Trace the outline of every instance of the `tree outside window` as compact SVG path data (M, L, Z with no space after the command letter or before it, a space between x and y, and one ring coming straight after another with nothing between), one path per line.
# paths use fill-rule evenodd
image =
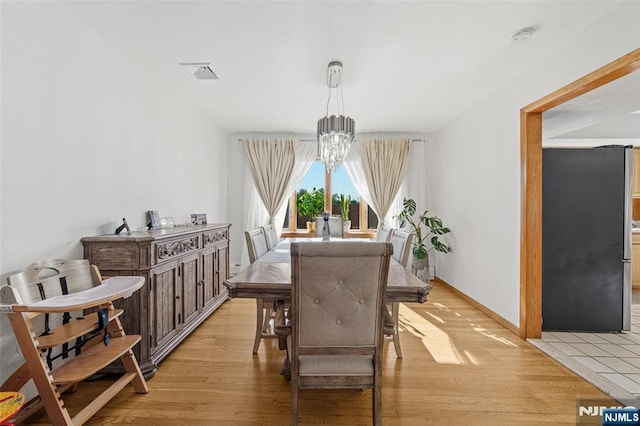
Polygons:
M341 216L340 194L349 195L352 200L350 204L349 215L352 231L368 231L376 229L378 224L377 217L367 204L365 200L361 199L343 166L341 166L332 174L326 172L324 164L320 161L316 161L297 189L296 193L291 195L283 229L291 231L306 230L306 223L310 218L308 211L298 211L297 202L299 196L313 193L314 189L321 193L325 200L321 211L329 210L333 216ZM331 208L325 208L329 203Z

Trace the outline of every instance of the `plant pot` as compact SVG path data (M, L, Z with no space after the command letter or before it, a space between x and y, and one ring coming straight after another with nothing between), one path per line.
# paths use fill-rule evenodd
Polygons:
M345 234L345 235L350 231L351 227L351 221L349 220L345 221L343 221L343 234Z
M315 233L315 221L311 222L306 222L307 230L307 231L311 233Z
M413 274L417 277L422 281L428 284L430 282L429 265L429 260L427 255L424 259L419 259L414 256L412 256L411 270Z

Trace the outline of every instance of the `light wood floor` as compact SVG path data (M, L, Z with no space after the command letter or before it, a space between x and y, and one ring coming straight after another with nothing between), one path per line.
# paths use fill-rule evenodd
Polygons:
M596 388L516 336L436 282L427 304L403 304L400 313L404 359L397 359L392 345L386 347L383 376L383 420L385 425L500 425L575 424L577 397L602 398L603 404L617 404ZM151 391L145 395L136 395L129 386L96 414L87 424L183 425L286 425L289 421L289 385L279 373L284 354L277 350L275 341L263 341L257 356L251 353L255 320L255 303L251 300L234 299L227 302L202 325L160 365L157 373L148 383ZM371 423L371 395L369 391L300 391L300 424L367 425ZM80 383L78 392L66 396L65 400L72 415L78 411L78 405L97 393L105 382ZM47 424L48 420L43 410L42 415L30 419L30 424Z

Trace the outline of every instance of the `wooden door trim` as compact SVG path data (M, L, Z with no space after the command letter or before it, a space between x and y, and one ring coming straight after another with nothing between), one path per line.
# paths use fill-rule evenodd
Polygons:
M521 109L520 131L521 135L521 221L520 274L520 337L524 339L529 338L540 338L542 329L542 167L542 113L561 104L628 74L640 68L640 48L639 48L528 105Z

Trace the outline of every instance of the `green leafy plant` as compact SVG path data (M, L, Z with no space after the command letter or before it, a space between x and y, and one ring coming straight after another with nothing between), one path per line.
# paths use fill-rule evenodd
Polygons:
M324 190L313 188L310 192L304 189L300 190L297 197L297 206L298 214L303 217L309 217L310 222L324 210Z
M413 255L418 259L423 259L427 256L428 252L434 249L439 252L446 253L450 252L451 248L440 241L439 237L450 232L449 228L443 226L442 220L433 213L427 210L415 219L414 217L416 210L416 202L412 199L403 199L403 209L396 217L399 221L399 225L402 229L408 224L415 236L412 246ZM426 241L431 241L431 247L427 248ZM427 228L423 230L422 225Z
M341 212L342 218L345 222L349 220L349 216L350 206L352 202L351 196L349 195L340 194L339 198L341 207Z

